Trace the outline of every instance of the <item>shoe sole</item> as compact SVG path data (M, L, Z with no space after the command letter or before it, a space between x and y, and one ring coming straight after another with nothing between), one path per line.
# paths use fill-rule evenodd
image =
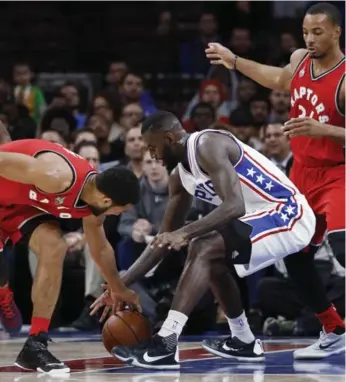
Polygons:
M345 346L342 348L326 354L316 355L318 354L312 355L295 355L293 352L293 358L296 360L319 360L327 358L331 356L339 354L345 352L346 348L346 346Z
M19 364L19 363L16 362L13 364L23 370L30 371L36 371L40 373L49 374L65 374L70 373L70 368L67 367L62 369L53 369L49 371L45 371L40 368L33 369L31 368L26 368Z
M115 357L125 363L129 364L133 366L139 367L147 369L166 370L173 370L180 369L180 364L172 365L155 365L143 364L139 362L136 358L128 357L130 358L125 358L112 353Z
M240 357L229 355L227 353L227 355L216 350L207 346L207 345L202 344L202 346L205 350L214 355L221 357L225 359L235 359L239 361L248 362L263 362L265 361L265 357L264 356L258 357Z

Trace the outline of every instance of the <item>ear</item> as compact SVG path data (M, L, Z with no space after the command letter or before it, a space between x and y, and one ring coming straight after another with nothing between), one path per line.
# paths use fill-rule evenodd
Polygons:
M342 27L337 26L339 27L336 27L335 31L335 35L336 39L339 39L341 35L341 31L342 33L341 28Z
M164 138L169 144L173 144L175 141L175 139L174 134L173 134L170 132L166 132L164 136Z

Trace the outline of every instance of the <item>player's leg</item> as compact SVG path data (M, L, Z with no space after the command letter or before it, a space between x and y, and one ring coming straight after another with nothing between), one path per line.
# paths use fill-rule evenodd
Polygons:
M20 312L14 301L13 294L8 285L9 279L8 261L7 261L2 243L0 240L0 321L4 329L12 336L16 335L20 332L22 325L22 317Z
M222 237L216 232L201 237L192 241L189 247L189 254L175 294L171 309L162 327L149 346L123 347L117 347L113 349L113 353L118 358L138 366L157 369L173 369L178 367L178 339L190 314L198 302L213 282L213 290L217 292L217 297L222 299L222 303L227 313L232 319L232 324L239 335L244 337L247 342L235 341L233 345L225 347L228 352L228 359L231 355L238 358L253 358L254 338L249 327L244 332L240 329L241 324L248 325L244 314L238 288L232 277L225 261L219 261L220 258L225 260L225 250ZM218 275L220 271L227 273L230 277L224 276L221 281L216 282L214 278ZM221 286L228 293L218 291Z
M310 307L319 319L323 328L319 340L308 348L296 350L293 356L297 359L322 359L345 350L345 324L344 322L328 299L325 291L314 264L313 254L307 255L303 253L292 256L292 258L287 258L287 267L289 274L294 280L301 295L302 300ZM315 206L317 210L319 206L326 214L326 219L329 243L335 256L342 261L345 257L345 207L344 168L340 170L337 168L330 170L334 173L335 180L330 182L332 186L322 188L323 193L317 198L318 202ZM322 235L325 231L325 221L323 227L321 219L319 221L320 225L316 227L320 242L322 239Z
M31 294L33 305L33 309L30 334L22 350L18 356L15 364L21 368L35 370L48 373L61 372L69 372L69 368L51 354L48 350L48 331L52 315L59 296L62 276L63 263L67 250L67 246L57 222L51 221L47 222L43 222L36 227L31 235L29 242L29 246L38 258L38 264L32 288Z

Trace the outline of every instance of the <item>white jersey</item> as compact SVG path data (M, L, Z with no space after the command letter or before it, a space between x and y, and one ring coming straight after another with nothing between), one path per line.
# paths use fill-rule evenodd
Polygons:
M209 176L203 171L198 162L196 156L196 152L199 139L202 135L211 132L224 135L226 139L233 139L238 145L240 149L240 158L233 166L238 175L240 181L246 209L246 214L251 214L257 211L265 209L271 204L285 203L293 197L299 194L298 190L285 174L263 155L240 141L231 133L227 131L209 129L199 132L193 133L189 138L187 144L187 154L191 173L186 170L181 163L178 166L181 181L185 189L192 195L204 201L219 206L222 202L215 192L214 188Z

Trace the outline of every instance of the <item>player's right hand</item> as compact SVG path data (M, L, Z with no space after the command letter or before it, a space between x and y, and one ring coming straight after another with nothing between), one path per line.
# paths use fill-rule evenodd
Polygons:
M233 69L234 68L234 64L235 56L230 50L219 43L210 43L209 42L208 47L205 51L208 58L211 59L211 64L216 65L223 65L229 69Z
M104 309L100 319L101 324L107 317L111 313L113 314L117 311L123 309L124 305L124 302L129 305L130 308L134 307L141 312L141 309L138 296L131 290L126 288L120 294L119 292L115 293L111 292L107 284L102 284L102 286L105 291L100 297L98 297L90 307L91 310L90 315L93 316L104 306Z

